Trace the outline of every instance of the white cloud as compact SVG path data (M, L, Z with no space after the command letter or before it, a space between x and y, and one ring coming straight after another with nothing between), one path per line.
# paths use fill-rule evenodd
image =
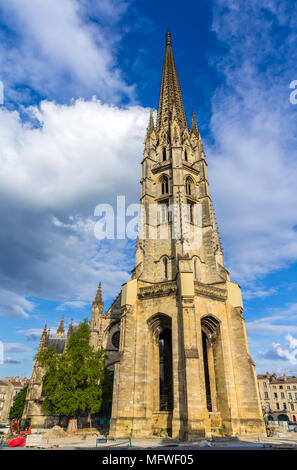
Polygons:
M4 343L4 349L5 353L19 353L31 351L31 348L26 347L19 343Z
M81 96L96 93L103 99L118 101L123 95L131 98L133 94L133 87L127 86L116 63L116 49L121 36L114 27L115 23L119 22L128 5L120 0L100 2L100 7L95 8L92 1L64 0L55 1L49 0L25 0L21 3L17 0L1 3L2 18L12 34L7 38L3 29L0 47L1 78L5 81L6 91L10 97L18 101L23 101L25 92L22 85L31 87L42 96L51 96L60 99ZM16 88L22 86L22 91L18 92Z
M289 333L286 337L286 339L289 343L289 349L297 349L297 339L295 338L290 334Z
M228 50L222 58L217 57L213 64L224 76L225 84L218 89L212 101L212 114L211 125L215 143L207 150L212 193L225 248L227 266L236 280L243 282L256 279L297 260L297 194L296 190L297 168L296 148L297 144L295 128L296 110L289 102L289 84L296 74L296 13L291 15L281 3L249 1L216 0L215 4L213 28L218 38ZM275 27L282 28L282 34L274 34ZM282 36L282 42L276 43Z
M264 317L251 321L246 322L246 327L248 332L264 336L268 336L272 334L279 335L287 333L286 340L290 342L294 340L290 333L297 333L297 327L296 323L297 315L297 303L293 303L280 308L272 308L269 310L270 314Z
M1 249L0 254L0 281L4 289L1 314L7 316L22 316L26 318L33 310L34 302L26 300L29 295L58 301L65 305L71 299L71 306L84 307L94 298L99 280L103 282L103 298L110 298L117 294L123 282L127 280L134 261L132 251L135 244L129 240L99 241L94 237L94 226L97 220L92 214L97 204L103 202L114 203L118 194L126 195L129 202L137 202L139 197L139 179L144 137L150 111L134 105L125 109L107 105L94 99L90 101L76 100L69 106L46 102L30 109L40 124L37 128L23 123L18 113L0 109L0 137L1 141L0 156L0 218L6 222L0 226ZM11 291L17 292L17 299L12 296Z
M293 349L288 348L284 348L278 343L272 343L272 345L275 350L280 358L283 358L289 361L290 364L295 365L297 364L297 348L292 350Z
M149 111L143 108L134 106L123 109L107 105L93 98L92 101L77 100L70 105L58 105L52 102L42 102L39 108L31 106L30 111L38 120L39 128L23 124L18 113L0 109L0 137L1 141L0 158L1 167L0 178L0 193L15 200L35 207L53 210L80 207L87 201L108 202L117 194L132 194L135 199L137 194L144 135Z
M27 341L39 341L43 330L39 328L28 328L30 329L21 330L17 330L16 333L18 334L25 335Z
M15 293L15 292L5 289L0 289L0 316L8 316L14 318L29 318L30 314L34 309L34 303L28 300L24 297Z
M71 301L64 302L59 305L57 309L57 310L64 311L65 309L65 308L69 307L77 309L81 309L85 307L86 307L87 303L83 301L77 300L69 300Z
M250 289L244 289L242 293L243 294L243 298L249 300L247 299L258 298L263 298L268 297L277 293L277 289L273 288L267 288L269 289L261 288L254 288Z
M257 369L258 373L264 373L266 370L276 372L280 374L285 373L288 375L296 375L297 355L297 339L295 338L289 333L285 338L287 344L284 346L279 342L273 342L269 344L267 352L259 351L257 357ZM294 333L297 333L296 328Z

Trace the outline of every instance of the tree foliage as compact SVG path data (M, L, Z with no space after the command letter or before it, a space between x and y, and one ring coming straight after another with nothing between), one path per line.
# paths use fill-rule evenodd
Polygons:
M102 406L106 406L111 397L112 390L112 386L108 371L104 366L104 359L105 355L104 350L94 351L90 344L90 329L86 318L79 326L77 330L73 332L69 339L66 350L63 354L58 354L52 345L36 354L36 359L45 370L45 374L43 380L43 406L45 411L50 414L55 414L67 416L75 418L86 413L91 415L99 412Z
M15 397L13 403L13 404L10 409L9 415L9 419L11 420L15 418L21 419L23 412L28 388L27 384L25 387L21 389Z

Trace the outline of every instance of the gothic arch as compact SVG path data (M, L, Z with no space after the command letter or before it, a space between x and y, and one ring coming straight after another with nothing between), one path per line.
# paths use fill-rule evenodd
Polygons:
M185 183L185 186L186 194L190 196L193 196L194 189L195 185L195 181L192 176L188 175L186 175L184 179Z
M170 277L170 263L169 259L167 255L165 255L161 257L159 263L160 261L160 274L161 280L168 280Z
M159 183L161 186L161 195L165 195L169 194L169 178L166 174L162 174L159 178Z
M206 406L209 412L216 411L217 409L217 398L218 376L218 371L216 366L218 354L217 348L216 348L218 340L220 322L214 315L206 315L201 318L201 334L202 340L203 360L204 370L205 388Z
M154 336L159 335L162 330L166 328L171 328L172 320L170 316L166 314L159 312L150 317L147 321L148 326L153 335Z
M148 326L152 336L152 364L153 368L151 372L154 378L153 397L154 408L156 412L171 412L173 408L173 377L172 354L172 321L171 317L164 313L158 312L149 318L147 321Z
M201 259L197 256L193 256L192 259L193 266L193 270L194 280L197 281L202 281L202 276Z
M188 143L185 146L184 144L183 151L183 159L188 162L192 161L191 160L191 149Z
M207 337L210 341L214 341L219 332L220 322L215 316L211 314L204 315L206 316L201 317L201 330L205 333Z
M116 320L110 323L104 331L103 336L103 342L102 340L103 348L106 349L110 349L110 348L114 349L114 344L113 346L112 339L113 335L117 332L120 332L120 319L118 320Z

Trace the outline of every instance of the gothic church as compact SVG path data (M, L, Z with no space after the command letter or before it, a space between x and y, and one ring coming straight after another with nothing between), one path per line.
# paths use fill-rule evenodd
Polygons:
M209 437L219 431L226 435L258 434L266 435L259 398L254 364L249 354L243 311L241 292L239 285L230 281L228 272L224 266L223 254L210 194L207 172L207 165L199 130L193 113L191 127L188 127L172 49L170 34L167 31L165 54L156 124L151 113L146 135L141 180L141 203L147 216L152 204L160 208L160 216L156 221L146 217L137 241L135 266L130 281L123 285L120 293L106 313L103 309L101 283L92 307L91 326L91 343L96 348L104 348L107 353L106 365L113 373L114 379L110 437L159 435L164 429L172 438L193 439L203 436ZM40 398L42 387L40 378L34 382L38 365L35 365L27 397L27 410L24 417L31 417L33 425L42 425L44 418ZM186 222L191 232L195 224L192 215L198 207L200 212L200 242L196 246L185 242ZM179 237L174 237L176 214L165 218L168 237L160 236L164 220L161 215L171 205L179 212ZM42 342L56 344L63 353L66 341L61 333L61 326L56 342L44 333ZM182 204L190 208L185 215L181 209ZM153 228L157 236L149 237ZM37 392L30 397L34 386Z

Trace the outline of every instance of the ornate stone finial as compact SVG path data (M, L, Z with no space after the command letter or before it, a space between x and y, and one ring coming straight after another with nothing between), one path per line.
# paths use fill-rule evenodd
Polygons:
M56 333L56 338L64 338L65 331L64 326L64 315L63 313L61 321Z
M147 129L147 137L149 137L154 129L155 129L154 122L153 114L153 110L152 109L150 110L150 114L149 123Z
M191 130L198 138L199 136L199 132L196 120L194 111L192 111L192 121Z
M48 343L49 335L47 329L47 324L45 324L41 337L39 347L38 349L39 351L47 347Z
M166 37L166 46L171 45L171 37L170 33L169 28L167 28Z

